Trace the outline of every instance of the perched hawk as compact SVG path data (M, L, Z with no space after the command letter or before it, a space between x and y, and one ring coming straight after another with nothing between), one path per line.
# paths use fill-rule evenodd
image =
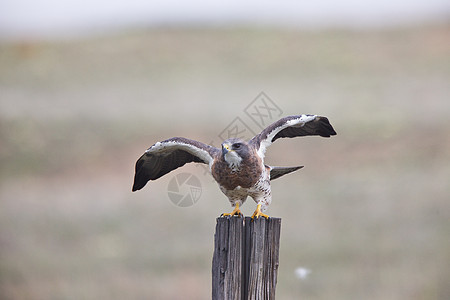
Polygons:
M155 180L175 169L187 163L194 162L208 164L212 175L219 185L220 189L228 198L235 209L230 213L224 214L230 216L242 214L239 208L249 195L257 203L257 207L252 216L257 218L261 216L268 218L263 212L267 209L271 202L271 193L270 180L277 178L302 168L302 166L292 167L272 167L264 164L264 157L266 148L279 138L291 138L301 136L318 135L324 137L329 137L337 134L326 117L311 115L298 115L285 117L270 125L249 141L233 138L224 141L219 149L200 142L180 137L175 137L153 144L136 162L134 183L132 191L141 190L149 180Z

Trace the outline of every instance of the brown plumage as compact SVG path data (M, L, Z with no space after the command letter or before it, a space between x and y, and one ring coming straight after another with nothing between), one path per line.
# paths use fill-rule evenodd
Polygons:
M245 188L249 188L256 184L261 175L263 168L262 160L253 149L251 149L252 153L241 162L239 169L233 170L225 160L223 155L218 157L213 163L211 168L211 172L214 178L220 186L222 186L228 190L232 190L239 186ZM239 142L244 143L244 140Z

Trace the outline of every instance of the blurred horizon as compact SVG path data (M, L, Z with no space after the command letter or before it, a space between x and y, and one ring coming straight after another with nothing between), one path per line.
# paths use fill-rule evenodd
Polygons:
M322 0L310 2L294 2L287 0L274 2L268 1L232 1L212 3L204 0L186 2L168 1L162 2L139 0L134 0L123 2L112 2L103 0L85 1L68 1L40 0L36 1L18 0L6 0L2 2L0 13L0 41L15 41L80 38L84 36L99 36L105 34L113 34L118 31L151 28L168 27L260 27L310 29L344 28L351 29L371 29L383 27L398 27L419 26L424 24L447 23L450 17L450 2L443 0L424 1L414 0L406 2L398 0L365 1L343 0L337 6L333 0Z

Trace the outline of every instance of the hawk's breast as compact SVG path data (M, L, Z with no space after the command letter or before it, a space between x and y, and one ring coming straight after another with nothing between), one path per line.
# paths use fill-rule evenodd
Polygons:
M239 186L243 188L248 188L252 187L257 183L261 176L263 171L263 166L261 158L257 155L252 155L247 159L242 161L238 169L236 170L232 170L222 156L216 159L212 165L211 172L214 178L218 183L221 186L228 190L233 190Z

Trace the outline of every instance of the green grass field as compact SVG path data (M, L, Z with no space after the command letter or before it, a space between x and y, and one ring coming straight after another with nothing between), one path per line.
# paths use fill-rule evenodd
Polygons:
M211 266L215 217L232 210L226 198L202 168L191 164L149 184L142 191L131 193L135 160L154 142L174 136L183 136L219 145L219 135L237 116L256 132L258 128L245 113L245 109L263 90L286 115L310 113L328 116L339 135L330 139L314 137L279 140L268 149L266 163L273 165L305 165L304 169L272 183L273 202L267 214L282 218L282 229L277 299L448 299L450 288L448 284L450 255L450 27L446 25L411 28L353 31L345 30L311 31L257 29L158 29L76 41L9 44L0 46L0 299L211 299ZM202 196L194 206L181 209L168 199L167 186L173 175L190 172L201 180ZM309 268L312 273L304 280L295 277L297 267ZM243 206L243 212L249 216L256 206L250 198Z

